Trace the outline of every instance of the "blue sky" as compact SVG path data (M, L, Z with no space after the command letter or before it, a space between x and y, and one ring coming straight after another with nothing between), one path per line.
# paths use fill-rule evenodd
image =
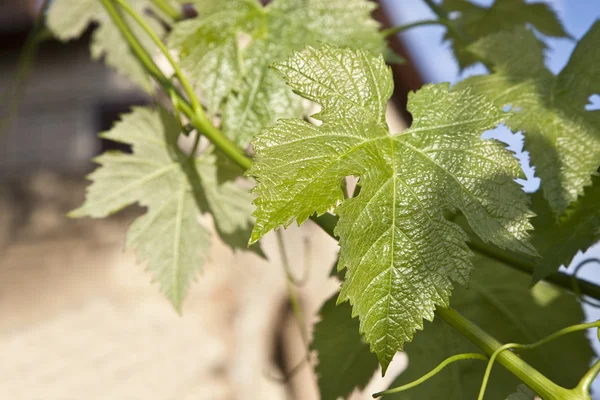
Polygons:
M460 74L447 43L441 41L446 28L435 26L421 26L401 34L407 45L425 80L429 82L449 82L454 83L470 75L485 74L486 70L481 66L472 67ZM581 38L591 26L600 16L600 0L546 0L557 12L567 32L577 39ZM391 14L396 26L420 20L436 18L422 0L384 0L384 4ZM518 134L514 135L503 126L485 135L489 137L495 137L509 144L509 148L516 152L522 163L528 179L522 182L526 191L535 191L539 186L539 180L534 175L534 170L529 166L528 155L522 151L522 135ZM549 49L546 54L546 63L549 69L555 73L559 72L567 62L576 42L569 39L546 39ZM597 272L598 265L592 264L581 271L581 277L600 283L600 276ZM574 263L591 256L600 257L600 243L583 254L579 254L575 259ZM589 307L585 307L589 320L600 320L600 310ZM475 3L487 6L493 3L493 0L471 0ZM593 107L598 108L600 100L597 96L592 99ZM597 380L594 386L596 393L600 393L600 381ZM600 351L599 341L595 340L596 350ZM593 397L600 400L600 394Z

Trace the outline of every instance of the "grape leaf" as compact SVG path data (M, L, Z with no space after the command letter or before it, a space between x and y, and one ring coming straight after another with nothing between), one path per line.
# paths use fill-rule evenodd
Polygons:
M351 306L347 303L343 303L336 306L336 295L327 300L319 312L321 320L314 327L314 339L310 348L318 352L319 363L316 367L316 372L321 399L325 400L330 399L346 398L356 388L363 389L372 377L378 366L377 358L369 350L369 346L362 339L359 333L359 321L351 317Z
M303 116L302 100L287 87L279 75L269 68L272 63L285 59L294 50L300 50L306 44L325 42L335 45L361 47L377 54L384 50L384 40L378 32L378 23L369 16L375 5L367 0L275 0L265 7L255 0L237 0L218 5L213 0L198 0L194 3L200 15L198 19L177 23L169 39L170 47L179 51L183 67L193 78L204 99L209 112L214 115L220 110L222 114L222 131L241 147L246 147L250 141L263 127L271 125L279 118ZM244 48L240 48L239 37L243 33L248 40Z
M548 4L542 2L528 3L524 0L496 0L490 8L480 6L465 0L444 0L443 5L445 10L459 13L458 17L450 21L462 37L457 37L456 33L450 30L446 32L444 39L450 42L460 69L464 69L476 63L478 59L464 47L486 36L499 32L530 24L545 35L553 37L569 37L554 11Z
M196 160L191 160L177 148L176 141L181 129L178 121L164 110L156 111L145 108L134 108L133 112L127 115L109 131L101 134L102 138L133 145L133 154L118 152L106 152L94 160L100 165L89 177L93 182L88 189L85 204L70 213L71 217L89 216L95 218L102 218L137 202L148 209L147 213L134 221L126 234L126 248L135 250L140 261L148 260L147 267L176 309L180 310L183 299L190 283L201 268L208 250L209 232L197 221L201 211L211 212L218 230L226 240L230 237L230 245L244 244L240 237L247 238L251 228L250 207L252 195L230 182L221 185L217 185L215 158L210 152L204 153ZM195 168L199 183L189 178L189 168ZM188 160L187 165L182 159Z
M348 268L339 301L351 300L354 314L360 316L360 328L385 370L393 356L422 324L422 318L431 319L436 305L448 305L453 281L465 284L472 269L465 231L443 217L445 211L462 211L477 234L484 240L503 248L536 253L527 241L529 222L526 196L513 180L522 173L517 160L498 141L481 139L481 133L502 121L505 114L483 98L466 91L449 92L449 84L429 85L409 96L408 108L414 121L410 129L400 134L391 135L385 121L386 103L393 89L391 72L383 60L364 51L325 46L320 49L310 48L273 67L281 71L295 92L321 105L322 111L313 116L323 123L317 126L300 119L288 119L273 127L263 130L253 143L257 157L248 174L257 177L256 222L250 242L255 242L270 230L291 224L295 218L299 224L315 213L321 214L335 207L340 219L335 231L341 246L339 269ZM344 200L340 180L349 175L360 177L361 191L357 197Z
M458 88L471 87L475 93L485 95L500 107L511 106L514 114L507 122L511 130L525 132L525 149L530 152L531 160L541 181L541 187L554 212L560 216L583 192L584 187L591 184L591 178L600 164L600 111L585 111L590 95L600 92L600 49L597 44L600 40L600 22L596 22L588 32L579 42L566 67L556 77L544 67L543 45L530 30L519 29L490 36L472 45L471 50L494 65L493 75L471 77L459 83Z
M105 63L133 81L143 89L149 92L151 88L151 80L130 49L116 25L111 20L100 1L96 0L53 0L48 13L47 22L48 27L57 38L64 42L75 39L81 36L90 24L95 23L100 24L93 32L90 47L92 58L97 60L104 57ZM123 16L144 47L152 53L156 51L156 47L143 30L127 15ZM131 6L141 13L152 5L150 0L128 0ZM149 26L159 35L164 35L164 28L157 20L147 19Z
M486 331L493 332L495 337L502 342L532 343L562 328L583 321L584 314L577 300L571 295L544 282L530 290L530 278L526 275L483 257L478 257L475 262L476 267L470 282L469 289L457 288L452 300L455 309ZM519 352L520 356L558 385L565 387L574 387L587 370L594 354L589 342L583 332L577 332L535 350ZM395 387L413 381L428 372L449 356L464 352L482 352L438 318L431 325L426 327L405 350L409 360L409 366L390 387ZM390 395L390 399L416 400L437 398L441 392L446 400L476 399L485 369L485 363L478 361L461 361L448 367L426 383L396 395ZM497 364L492 372L485 398L491 400L505 400L520 381Z
M592 186L586 187L583 195L567 211L557 222L548 204L539 191L532 196L532 210L537 215L532 221L535 229L532 242L541 256L537 261L533 277L536 282L557 271L562 266L569 266L578 251L585 251L591 246L600 240L600 189L600 177L594 176Z

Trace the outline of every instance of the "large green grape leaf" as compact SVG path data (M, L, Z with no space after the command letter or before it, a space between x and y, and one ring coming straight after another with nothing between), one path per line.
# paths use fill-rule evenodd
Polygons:
M321 111L313 117L321 121L321 126L298 119L288 119L273 127L263 130L253 143L257 157L248 174L257 178L256 221L251 240L255 242L269 230L305 220L314 213L321 214L333 208L340 217L336 230L341 246L339 269L348 268L339 301L351 300L354 314L360 316L360 328L385 370L394 355L422 324L422 318L431 319L436 305L448 305L453 281L465 284L472 268L465 231L444 217L444 211L461 211L480 238L503 248L536 253L527 240L529 226L526 196L514 179L522 173L518 161L499 141L481 139L481 133L503 121L505 114L483 98L466 91L449 92L449 84L429 85L409 96L408 109L414 117L411 128L399 134L391 134L385 121L386 104L393 90L391 72L381 57L376 57L365 51L324 46L320 49L310 48L273 67L282 72L293 91L321 105ZM340 181L349 174L360 178L361 190L357 197L345 201Z
M105 63L133 81L146 91L151 91L151 80L133 54L116 25L112 21L99 0L53 0L49 10L47 20L48 27L57 38L62 41L67 41L79 38L91 23L96 23L100 25L94 30L90 46L92 57L98 59L104 57ZM128 15L123 15L144 47L152 52L156 50L152 42L143 31ZM151 6L151 0L127 0L133 8L142 13ZM148 19L148 25L159 35L164 35L164 26L155 20Z
M94 160L100 165L89 177L93 182L88 189L85 203L79 208L71 212L69 216L102 218L137 202L148 209L147 213L135 220L127 232L126 248L135 250L140 261L148 260L147 267L173 305L180 310L183 299L191 281L201 268L208 250L209 232L197 221L201 211L211 211L218 230L232 246L239 244L244 245L251 228L251 194L235 186L234 182L227 182L222 185L217 184L215 157L210 152L204 153L195 161L185 157L188 163L182 162L181 152L175 144L181 129L178 121L164 110L156 111L145 108L136 108L109 131L101 134L102 138L132 145L134 154L113 151L102 154Z
M532 209L537 216L532 220L535 229L532 241L541 256L537 261L533 277L536 282L557 271L562 266L569 266L575 255L580 251L585 251L591 246L600 240L600 181L600 177L594 176L592 186L586 187L583 195L567 211L557 222L548 204L539 191L532 196Z
M560 329L583 321L584 314L575 297L553 286L543 283L530 289L530 277L496 262L481 257L476 259L476 267L468 289L457 288L452 299L453 307L484 330L491 333L502 342L532 343ZM574 387L587 370L594 355L589 342L583 332L571 334L538 349L519 353L524 359L554 382L564 387ZM413 381L428 372L449 356L464 352L481 352L474 345L438 318L432 324L428 324L412 343L407 344L405 350L408 357L408 367L390 387L394 387ZM442 392L446 400L476 399L485 369L485 363L478 361L461 361L450 366L425 383L402 393L389 396L390 399L416 400L437 398ZM499 365L495 365L484 398L491 400L505 400L520 381Z
M519 29L490 36L472 45L471 50L494 65L494 73L490 75L471 77L459 83L458 88L471 87L474 92L488 97L499 107L512 106L513 115L506 123L514 131L523 131L525 138L525 148L530 152L531 160L541 181L541 187L554 212L560 216L583 192L584 187L591 184L591 178L600 164L600 110L590 111L585 110L590 96L600 91L600 22L596 22L584 37L580 40L567 65L557 77L544 67L543 45L530 30Z
M214 115L220 110L223 132L242 147L246 147L252 138L264 127L273 124L279 118L303 116L302 100L287 87L279 75L269 68L272 63L285 59L292 51L302 49L304 45L322 42L336 45L358 47L377 53L384 52L384 40L378 32L378 23L369 16L375 4L365 0L274 0L265 8L256 0L237 0L218 4L211 0L196 0L194 4L199 14L197 19L176 24L169 40L170 47L179 51L183 67L192 77L202 95L209 112ZM239 38L243 34L246 40L242 49Z
M451 12L459 12L458 17L451 21L462 38L457 37L456 32L448 31L445 35L445 39L450 41L456 59L461 70L475 64L478 60L472 53L467 50L466 46L488 35L499 32L530 24L542 33L552 37L569 37L554 11L549 4L541 2L530 3L525 0L496 0L491 7L483 7L466 0L444 0L443 5L444 9Z
M351 307L348 303L336 304L337 294L325 302L319 313L321 320L315 325L311 349L318 352L319 362L315 370L318 380L320 396L321 400L334 400L340 397L346 398L356 388L363 389L372 377L378 366L377 358L370 352L368 344L363 341L359 332L359 323L357 319L351 317Z

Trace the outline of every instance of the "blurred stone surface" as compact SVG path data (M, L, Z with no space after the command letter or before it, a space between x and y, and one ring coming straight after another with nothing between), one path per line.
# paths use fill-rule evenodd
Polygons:
M218 400L239 399L318 399L315 378L310 368L304 367L288 384L276 379L299 362L307 354L288 304L286 283L274 236L265 237L263 247L270 261L243 252L235 254L214 236L209 262L188 295L181 316L176 313L141 266L136 264L134 254L122 252L123 235L130 221L143 210L135 207L105 220L70 220L64 214L83 200L85 182L41 172L19 180L0 184L0 355L0 399L28 400L133 399L155 400L172 399ZM285 231L286 247L293 271L300 276L307 256L311 265L309 280L298 292L308 326L312 326L321 303L334 292L339 283L328 276L337 251L337 243L310 223L300 228L292 227ZM354 394L353 400L367 399L395 376L391 370L384 382L377 375L373 386L362 394ZM304 255L304 239L309 238L310 251ZM399 356L395 372L405 364Z

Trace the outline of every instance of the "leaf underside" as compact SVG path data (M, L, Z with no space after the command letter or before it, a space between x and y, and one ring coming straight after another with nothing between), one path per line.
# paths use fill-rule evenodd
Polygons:
M532 221L535 230L532 238L532 242L542 257L537 260L533 278L535 283L558 271L561 266L569 266L576 254L580 251L584 252L590 247L600 240L600 177L594 176L592 180L592 185L585 188L584 194L573 204L559 220L556 219L548 203L539 191L532 196L532 211L537 215Z
M525 149L529 151L532 165L536 167L536 175L540 177L542 190L554 213L559 216L584 193L584 188L589 185L600 164L600 110L590 111L585 110L590 96L600 92L600 22L596 22L584 37L580 40L567 65L556 77L544 66L543 45L530 30L522 29L496 34L481 40L470 47L473 52L494 65L494 74L469 78L456 85L460 89L470 87L474 92L485 96L501 107L510 107L514 114L506 123L513 132L522 131L525 137Z
M92 58L99 59L103 57L106 64L114 69L148 92L152 89L150 78L142 66L133 54L118 28L110 18L99 0L53 0L48 13L47 22L48 27L59 40L66 42L80 37L92 23L97 23L98 27L93 32L90 48ZM141 28L127 15L122 15L144 47L152 53L156 52L156 47ZM152 6L151 0L127 0L130 5L141 14ZM154 19L147 19L148 25L161 37L165 31L163 25Z
M465 284L472 269L465 231L444 217L444 211L463 213L476 233L484 240L503 248L534 254L535 250L527 241L529 225L526 196L514 179L522 174L517 159L498 141L481 139L481 133L502 121L505 114L488 102L468 91L450 92L447 84L429 85L409 96L408 108L414 117L411 128L400 134L391 134L385 122L385 108L393 88L391 73L381 57L375 57L364 51L325 46L319 49L310 48L275 66L295 92L321 105L321 111L312 117L322 122L317 126L300 119L288 119L262 132L254 142L256 157L249 174L257 178L256 221L250 242L255 242L268 231L296 221L302 223L315 212L321 214L333 208L340 218L336 231L341 247L339 269L348 268L338 302L350 300L354 315L360 316L360 329L385 370L394 355L422 324L423 318L431 320L436 305L447 305L452 291L452 281ZM339 182L348 175L360 177L361 191L357 197L345 200Z
M524 0L497 0L489 7L483 7L465 0L444 0L443 7L449 12L458 12L459 16L451 21L462 37L457 37L454 31L448 31L443 38L449 41L460 69L462 70L480 61L464 47L480 39L495 33L529 25L534 27L543 34L553 37L569 37L556 14L549 4L539 2L529 3Z
M88 189L85 203L78 209L71 212L69 216L103 218L132 204L137 203L147 208L147 213L134 221L126 234L126 249L135 249L139 261L147 261L147 268L176 309L180 310L183 299L191 282L200 270L208 252L209 232L198 223L200 211L212 213L217 229L223 238L234 247L246 247L243 238L247 238L252 224L250 213L251 194L239 188L232 182L218 184L215 157L209 152L203 153L198 159L183 163L177 156L176 141L181 129L178 121L164 110L157 111L145 108L134 108L133 112L127 115L109 131L100 135L104 138L133 146L133 155L111 150L94 159L100 166L88 178L93 181ZM189 178L189 168L195 170L200 182L195 182Z
M319 312L321 320L315 325L311 349L317 351L320 360L315 370L317 376L321 400L336 399L340 397L346 398L355 388L363 389L372 377L378 366L377 356L370 352L369 346L363 341L359 333L359 323L357 319L351 317L351 307L348 302L337 305L337 294L326 301Z
M182 65L192 77L202 95L210 115L215 115L221 110L222 131L241 147L246 147L254 136L264 127L274 124L277 119L302 116L304 108L300 97L294 94L277 73L269 68L272 63L283 60L295 50L300 50L304 45L325 42L330 44L363 48L375 54L382 53L385 47L383 38L378 32L379 24L369 16L375 5L367 0L275 0L264 7L256 0L231 0L224 3L211 0L196 0L194 3L200 18L175 24L169 39L170 47L178 51L182 59ZM246 38L240 42L241 34Z

